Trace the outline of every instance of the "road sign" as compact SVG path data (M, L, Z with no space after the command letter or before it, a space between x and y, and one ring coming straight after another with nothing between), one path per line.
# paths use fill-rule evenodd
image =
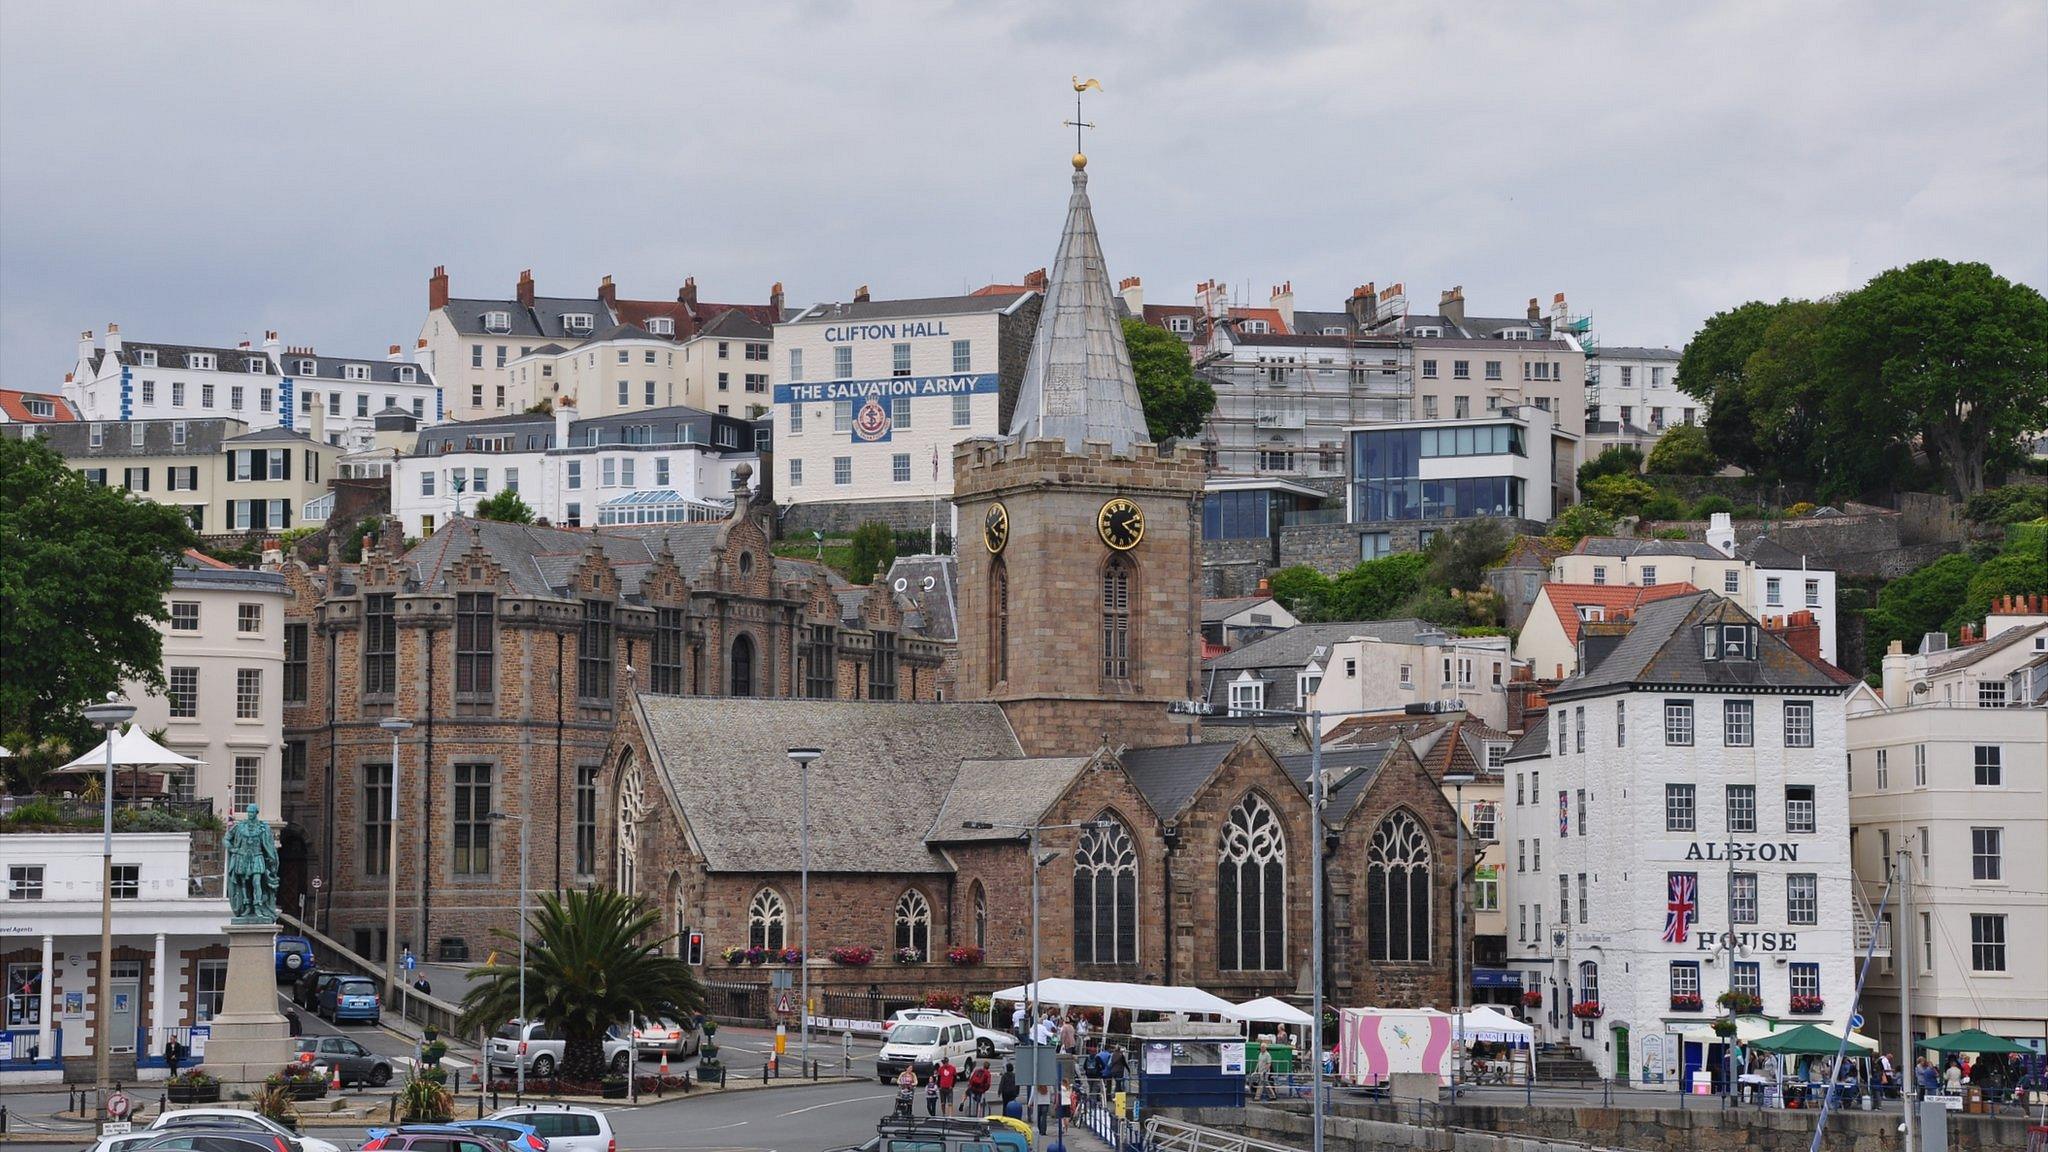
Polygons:
M776 970L771 972L771 987L777 989L787 989L792 987L794 983L794 974L787 970Z
M102 1128L102 1134L107 1135L119 1135L128 1134L133 1131L132 1122L125 1121L107 1121Z
M116 1119L122 1119L129 1115L132 1109L132 1100L124 1093L116 1091L112 1093L106 1098L105 1105L108 1115Z
M794 1014L798 1009L798 994L792 989L785 988L776 990L775 999L775 1011L779 1014Z
M1851 1029L1860 1029L1863 1025L1865 1021L1862 1014L1856 1013L1849 1018L1849 1025Z

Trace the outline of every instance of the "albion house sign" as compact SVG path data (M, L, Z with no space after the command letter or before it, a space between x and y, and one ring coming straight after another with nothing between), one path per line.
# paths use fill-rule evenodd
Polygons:
M1796 863L1799 857L1799 844L1795 842L1696 842L1689 844L1684 859L1688 861L1743 862L1773 862Z

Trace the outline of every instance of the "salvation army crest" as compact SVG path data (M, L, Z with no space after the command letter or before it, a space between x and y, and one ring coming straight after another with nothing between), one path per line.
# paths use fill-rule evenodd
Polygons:
M869 396L855 414L852 429L855 439L865 442L882 442L890 439L893 423L889 410L878 397Z

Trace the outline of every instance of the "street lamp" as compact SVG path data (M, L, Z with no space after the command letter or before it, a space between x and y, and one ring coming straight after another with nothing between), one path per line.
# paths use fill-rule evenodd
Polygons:
M103 1096L110 1087L110 1023L112 944L112 909L111 898L113 857L112 838L114 778L114 743L119 729L133 718L136 708L109 692L106 702L86 707L83 711L86 720L106 732L103 786L103 843L101 943L98 966L95 1040L96 1084Z
M397 885L397 828L399 815L400 773L399 748L400 735L413 727L411 721L397 717L386 717L379 722L379 727L391 735L390 791L387 829L387 912L385 960L386 964L384 1002L387 1006L396 1003L395 993L397 970L396 903Z
M1039 1023L1040 942L1039 935L1039 911L1040 901L1039 874L1041 867L1058 857L1058 851L1047 853L1042 859L1038 850L1038 836L1041 831L1064 830L1106 831L1114 826L1110 820L1098 820L1061 824L1024 824L978 821L962 821L962 828L970 830L1007 830L1025 832L1031 864L1031 982L1027 1000L1027 1018L1034 1033Z
M519 1005L518 1012L522 1038L527 1021L526 992L527 957L527 835L528 823L524 816L492 811L487 817L494 822L516 821L520 828L520 884L519 915ZM525 1054L521 1051L515 1066L515 1100L522 1102L526 1067ZM629 1084L637 1080L637 1066L629 1069ZM637 1042L632 1044L631 1062L637 1062Z
M800 776L800 864L801 878L799 951L801 956L800 1057L803 1072L808 1073L810 1060L809 1029L810 1000L809 993L808 905L808 856L809 834L808 807L808 781L811 764L822 757L822 749L808 747L788 748L787 756L797 766Z
M1454 1003L1457 1013L1457 1060L1453 1091L1454 1098L1463 1080L1466 1056L1465 1025L1467 986L1464 951L1465 929L1465 905L1464 900L1466 860L1465 837L1465 811L1462 800L1462 788L1476 779L1471 773L1453 773L1442 776L1442 783L1454 785L1456 844L1455 856L1456 882L1454 901L1455 975Z

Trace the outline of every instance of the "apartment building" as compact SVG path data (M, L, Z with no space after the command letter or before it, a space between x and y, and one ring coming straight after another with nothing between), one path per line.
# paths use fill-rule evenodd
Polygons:
M280 414L278 423L288 430L311 429L316 407L321 413L321 438L352 453L373 448L378 429L376 417L395 408L417 421L435 424L446 418L445 399L431 371L423 364L405 360L400 345L392 344L383 360L320 355L310 346L274 349L281 374L281 392L288 410Z
M1556 425L1548 411L1519 406L1476 417L1393 422L1349 428L1347 522L1358 538L1361 560L1425 547L1436 532L1464 520L1481 517L1509 518L1537 527L1553 518L1575 495L1578 436Z
M0 435L36 435L94 483L121 486L136 496L182 509L199 533L211 536L287 529L307 522L305 508L324 493L341 449L323 441L276 426L253 431L241 419L213 418L98 421L0 427Z
M622 526L726 519L731 513L733 491L760 466L752 427L745 421L678 405L586 419L566 404L549 413L523 413L446 424L418 431L411 453L395 460L391 508L409 538L424 538L501 491L515 492L540 520L563 527Z
M1287 628L1204 661L1203 695L1214 707L1230 715L1314 707L1337 714L1365 711L1401 711L1410 707L1465 712L1496 730L1506 726L1504 685L1513 677L1507 637L1459 637L1420 619L1391 620L1305 624ZM1326 730L1336 727L1342 715L1327 720Z
M1704 424L1706 405L1677 389L1677 368L1682 353L1668 348L1595 345L1586 355L1586 420L1612 423L1644 429L1654 438L1667 428L1685 424Z
M1866 1028L1893 1051L1903 1051L1900 984L1913 982L1913 1039L1975 1027L2048 1053L2048 896L2042 880L2048 876L2048 602L2035 596L2003 598L1994 605L1981 637L1955 648L1933 633L1910 655L1899 645L1883 657L1883 695L1863 692L1851 698L1847 725L1851 848L1861 902L1869 910L1884 905L1877 932L1882 953L1865 993Z

